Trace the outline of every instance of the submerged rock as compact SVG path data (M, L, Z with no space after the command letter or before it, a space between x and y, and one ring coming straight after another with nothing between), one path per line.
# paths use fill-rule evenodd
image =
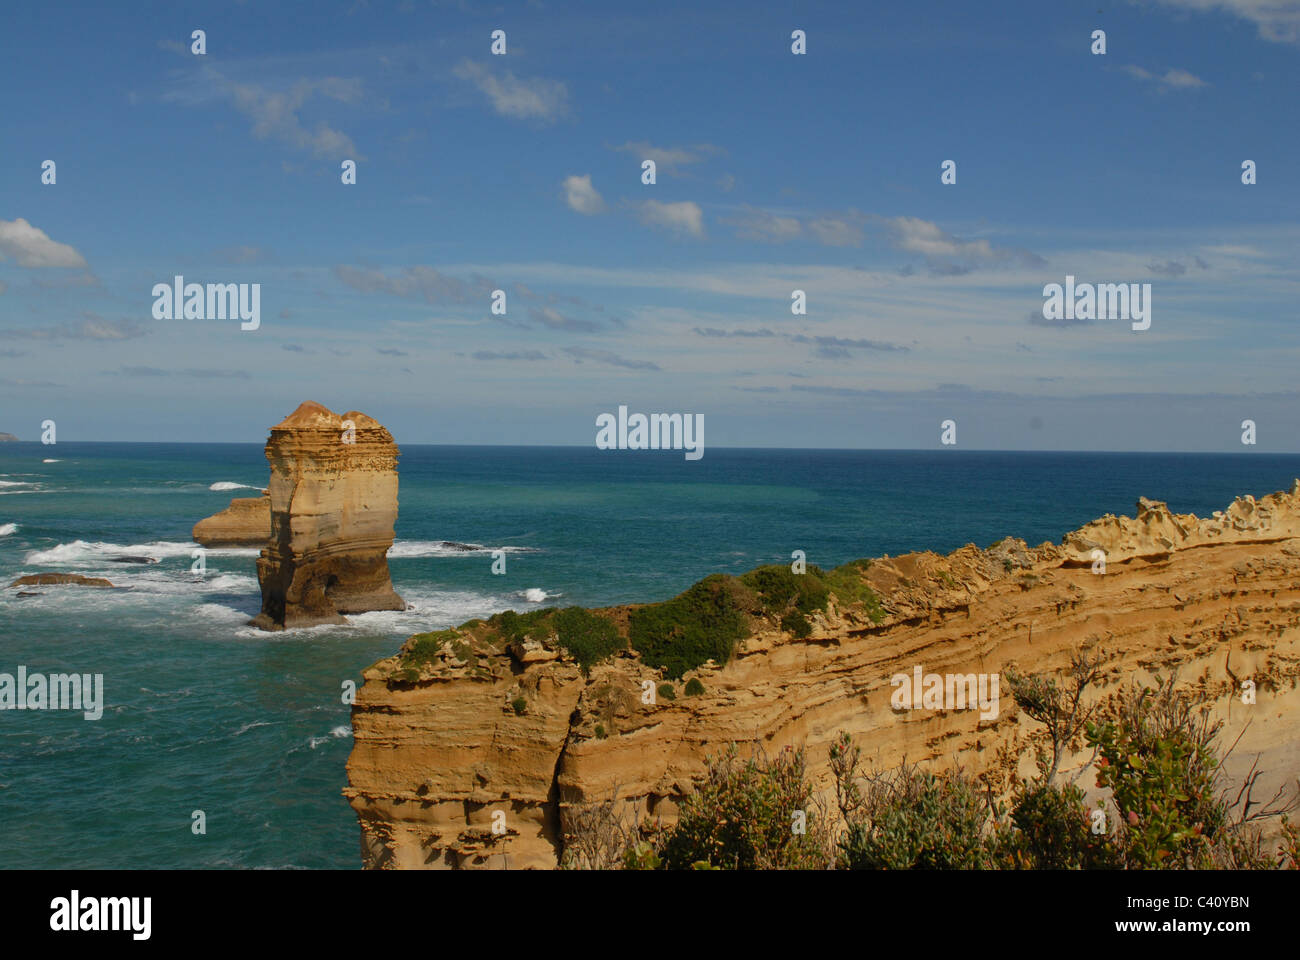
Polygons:
M74 574L49 572L23 576L18 578L8 585L12 587L38 585L79 585L97 587L115 587L109 580L102 578L95 578Z

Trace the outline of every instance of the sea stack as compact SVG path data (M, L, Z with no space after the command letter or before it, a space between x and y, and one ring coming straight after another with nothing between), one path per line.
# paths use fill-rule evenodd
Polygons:
M270 534L270 494L264 493L261 497L232 499L227 508L198 522L192 529L192 538L202 546L213 548L255 546L262 547L267 545Z
M353 410L339 416L318 403L305 402L272 430L264 452L270 464L270 539L256 563L262 594L262 611L251 624L267 630L347 622L342 614L381 610L406 610L406 603L392 589L386 554L393 542L398 503L397 448L390 433L374 419Z

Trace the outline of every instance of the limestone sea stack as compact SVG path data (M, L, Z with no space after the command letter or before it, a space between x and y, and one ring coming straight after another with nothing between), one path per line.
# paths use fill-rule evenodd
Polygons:
M268 630L347 622L343 614L382 610L404 610L407 606L391 585L386 553L393 543L398 504L397 447L390 433L374 419L353 410L339 416L318 403L305 402L272 430L265 451L270 467L270 538L256 564L262 592L262 611L251 624Z
M250 546L266 547L270 536L270 497L267 491L260 497L231 499L228 508L198 522L193 528L192 535L194 541L205 547L216 548Z

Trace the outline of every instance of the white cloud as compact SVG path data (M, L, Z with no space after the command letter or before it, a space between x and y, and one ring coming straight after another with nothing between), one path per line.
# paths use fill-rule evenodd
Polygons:
M0 220L0 259L11 256L20 266L33 268L52 267L86 267L87 263L83 256L72 246L54 241L43 231L21 218L11 221Z
M563 183L566 195L566 201L571 209L585 215L596 215L602 213L606 210L606 205L602 197L592 184L591 176L587 174L581 176L573 175L566 178Z
M982 260L994 259L996 255L987 239L961 241L941 229L937 224L919 218L900 216L890 221L895 233L895 243L901 249L931 257L958 257Z
M1239 17L1256 25L1261 38L1276 42L1300 42L1300 0L1156 0L1165 6L1200 12L1218 11Z
M230 84L230 93L237 108L253 120L252 134L259 139L276 139L300 149L308 149L321 157L363 159L349 136L320 121L312 131L303 126L297 112L311 97L318 93L343 103L356 103L361 97L360 81L327 76L319 80L301 80L287 91L274 91L255 84Z
M696 203L687 201L664 203L649 199L641 207L640 215L643 222L650 225L661 226L673 231L700 238L704 237L704 230L702 210Z
M780 243L797 238L803 233L802 226L798 218L790 216L781 216L757 208L746 206L739 217L723 221L736 227L735 236L741 239Z
M827 217L823 217L808 222L808 229L819 242L826 246L844 247L849 246L860 246L862 241L862 232L860 228L843 220Z
M1140 67L1132 65L1120 67L1125 72L1134 77L1143 81L1157 83L1162 90L1196 89L1207 85L1206 82L1185 70L1174 68L1167 70L1165 74L1158 76Z
M651 160L655 162L657 171L673 174L678 173L680 167L701 162L708 155L724 152L720 148L709 144L702 144L687 148L683 147L667 148L656 147L645 141L630 141L613 149L630 153L642 160Z
M522 80L509 71L502 71L500 76L494 75L486 66L466 59L452 70L457 77L472 82L490 101L498 114L519 119L533 119L551 123L568 113L567 89L564 83L537 77Z

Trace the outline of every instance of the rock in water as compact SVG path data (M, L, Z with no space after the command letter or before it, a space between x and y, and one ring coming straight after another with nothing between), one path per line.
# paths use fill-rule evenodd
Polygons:
M270 498L267 494L260 497L232 499L226 509L200 521L193 527L192 538L202 546L211 548L250 546L266 547L270 534Z
M264 451L270 464L270 540L256 563L262 592L262 612L250 623L268 630L347 622L342 614L381 610L406 610L406 604L392 589L386 554L393 542L398 505L397 447L390 433L372 418L352 410L341 417L315 402L306 402L273 429Z
M87 577L83 575L51 572L22 576L9 583L10 587L34 585L78 585L96 587L114 587L108 579Z

